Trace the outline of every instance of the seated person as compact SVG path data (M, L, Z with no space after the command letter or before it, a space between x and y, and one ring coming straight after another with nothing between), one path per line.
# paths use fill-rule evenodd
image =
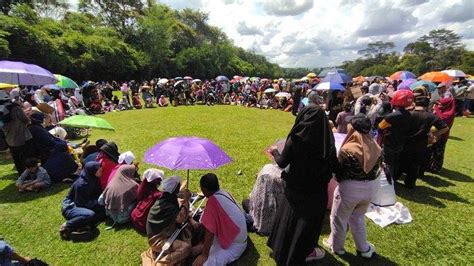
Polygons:
M247 231L245 218L243 213L231 195L227 192L220 189L218 180L215 174L209 173L201 177L200 184L201 190L208 200L204 211L201 217L201 223L205 230L204 241L202 245L202 253L195 260L193 266L208 265L226 265L238 259L243 253L247 246Z
M244 200L242 204L245 211L249 214L253 221L253 225L257 231L259 233L263 235L269 235L271 231L278 207L279 203L281 204L281 197L284 196L284 182L281 178L282 169L273 164L266 164L258 174L256 182L250 194L250 198L248 200Z
M33 191L37 192L42 189L47 188L51 186L51 179L49 175L45 169L39 165L39 161L35 158L29 158L25 160L25 165L26 169L20 176L16 183L16 186L19 192L29 191Z
M46 162L43 166L50 176L53 183L62 181L66 179L70 179L76 172L79 166L74 160L72 156L68 152L68 148L66 144L62 143L58 143L53 150L52 154L51 154Z
M88 162L84 167L80 174L79 178L73 183L69 192L62 203L61 209L63 217L67 220L60 228L60 234L62 238L67 239L69 238L71 232L89 227L95 227L96 225L104 215L104 208L97 202L101 192L99 180L102 170L98 162Z
M33 138L32 138L35 149L42 163L46 163L46 162L55 146L58 143L65 143L65 141L55 137L51 134L42 125L45 117L43 113L38 112L34 112L30 117L31 123L28 128Z
M6 265L4 266L15 265L30 265L28 264L32 261L29 257L24 257L15 252L15 251L1 236L0 239L0 265Z
M113 142L108 142L100 147L97 155L96 160L101 164L102 170L102 175L100 179L101 188L104 189L107 185L110 178L112 172L118 163L118 158L120 154L119 154L117 145Z
M139 109L143 108L142 107L142 103L141 105L140 99L137 93L136 92L132 98L132 103L134 107L134 108Z
M117 105L117 109L121 111L130 109L129 101L125 95L119 102L118 107Z
M158 101L159 108L160 107L167 107L169 104L164 95L161 95Z
M111 180L114 176L118 169L123 165L130 165L134 164L137 169L134 176L134 180L138 183L142 182L141 181L141 180L138 173L138 167L139 163L134 163L135 157L135 156L131 151L127 151L119 155L118 159L118 163L111 171L109 177L107 181L107 184L109 184Z
M178 199L178 195L180 187L180 176L173 176L166 179L162 182L162 196L156 200L149 212L147 219L146 229L150 248L142 254L142 259L143 265L148 265L144 262L152 261L153 263L158 255L161 251L164 244L181 224L185 223L188 219L190 192L186 190L182 193L184 200L180 206ZM167 254L160 259L159 262L174 265L184 262L191 252L191 240L187 230L183 230L172 244Z
M161 183L163 179L164 175L164 171L157 169L149 169L144 172L143 176L143 180L139 186L137 192L137 205L131 214L131 220L134 227L138 232L142 233L146 233L146 225L148 214L151 208L155 202L162 194L157 188Z
M103 139L100 139L95 142L95 145L89 145L84 148L84 151L82 155L81 162L84 166L87 162L96 161L99 149L105 144L107 143L107 140Z
M121 165L116 172L99 198L99 203L105 206L106 215L110 217L115 223L122 224L126 223L130 221L130 215L136 204L138 184L134 179L137 169L135 165Z

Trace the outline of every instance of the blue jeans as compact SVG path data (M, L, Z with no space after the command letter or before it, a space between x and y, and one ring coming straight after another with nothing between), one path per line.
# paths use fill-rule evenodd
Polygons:
M84 227L89 225L90 226L94 226L98 219L96 213L92 210L85 208L83 208L74 206L66 209L63 209L62 213L63 217L67 220L66 225L67 228L72 229L76 229Z

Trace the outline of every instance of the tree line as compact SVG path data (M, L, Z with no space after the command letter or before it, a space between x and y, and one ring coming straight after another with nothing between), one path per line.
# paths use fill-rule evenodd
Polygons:
M78 80L105 80L148 79L156 77L169 77L189 75L195 78L208 78L220 75L232 76L236 75L278 77L283 75L282 69L276 64L271 63L263 56L236 46L232 42L221 29L208 24L208 13L190 9L176 10L162 4L157 4L153 1L128 0L124 1L102 0L98 1L86 0L79 1L78 11L71 11L66 1L41 1L23 0L17 1L5 0L0 5L0 57L28 62L40 65L55 73L60 73Z
M403 54L394 51L395 47L394 42L388 42L378 41L368 44L367 48L358 51L363 57L350 61L345 61L340 67L345 69L354 76L373 76L377 75L384 76L388 76L396 71L401 70L411 71L418 76L430 71L439 71L447 69L459 69L468 74L474 74L474 51L467 50L461 42L461 36L450 30L444 29L436 29L420 37L414 42L408 43L403 50Z

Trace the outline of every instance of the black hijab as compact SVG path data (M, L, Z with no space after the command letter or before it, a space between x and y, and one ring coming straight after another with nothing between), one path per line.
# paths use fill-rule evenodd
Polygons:
M119 154L117 145L113 142L109 142L100 147L100 151L104 152L110 159L117 163L118 163L118 158L120 154Z
M291 137L293 141L300 142L307 147L310 147L314 156L320 159L325 159L329 157L335 144L334 137L329 125L329 121L324 111L318 105L310 104L303 108L297 117L295 123L288 136L290 139Z
M148 237L152 237L162 232L166 228L170 225L175 222L180 209L178 201L177 195L179 191L179 184L173 193L164 192L161 197L157 199L151 208L148 215L147 220L146 229Z

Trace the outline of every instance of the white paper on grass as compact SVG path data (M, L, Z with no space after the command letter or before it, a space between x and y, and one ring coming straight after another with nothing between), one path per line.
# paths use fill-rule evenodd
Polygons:
M383 228L393 223L400 224L404 224L412 222L412 217L407 207L402 204L402 203L398 202L391 206L382 207L371 204L370 205L365 215L375 223Z

